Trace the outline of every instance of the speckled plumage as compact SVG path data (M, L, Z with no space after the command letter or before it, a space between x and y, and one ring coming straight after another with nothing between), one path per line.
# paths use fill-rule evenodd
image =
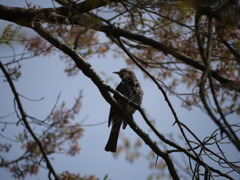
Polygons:
M116 89L118 91L125 96L130 100L135 103L140 105L142 101L143 93L141 86L134 73L134 72L126 68L122 69L118 72L113 72L119 75L122 80ZM108 142L107 143L105 149L107 151L116 152L118 138L121 125L123 122L123 130L127 125L123 117L119 111L112 107L110 108L109 121L108 125L109 127L112 123L112 127ZM113 96L120 105L128 111L131 116L136 110L135 108L130 105L125 101L121 98L116 95Z

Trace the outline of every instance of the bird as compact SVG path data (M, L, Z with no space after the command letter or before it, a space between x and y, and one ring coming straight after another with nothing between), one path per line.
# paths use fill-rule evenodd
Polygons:
M121 80L120 84L116 87L116 90L126 97L131 101L139 105L141 105L143 96L143 92L140 84L136 77L135 73L129 69L127 68L123 68L118 72L114 72L112 73L118 74L121 79ZM121 125L123 125L123 129L125 129L127 125L127 124L122 114L119 110L112 106L111 105L108 121L108 128L112 123L112 126L108 141L105 147L105 151L116 152L117 147L117 143ZM113 97L129 114L132 118L132 114L137 110L134 107L129 104L129 101L127 101L122 98L121 98L115 94Z

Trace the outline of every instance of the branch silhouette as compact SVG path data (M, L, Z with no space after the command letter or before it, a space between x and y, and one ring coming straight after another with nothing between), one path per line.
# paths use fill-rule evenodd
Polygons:
M52 44L57 48L65 53L71 57L74 62L75 62L77 67L89 78L93 81L93 82L98 88L105 100L112 106L114 106L122 112L126 120L129 125L143 140L156 154L164 159L169 169L170 175L171 173L172 178L177 180L180 178L179 177L170 158L168 154L160 149L156 144L156 143L152 141L148 134L147 134L139 127L137 125L131 118L127 111L119 104L112 97L108 91L114 92L116 90L114 90L104 83L104 81L97 74L89 63L80 56L82 55L79 54L74 50L50 35L41 25L39 22L36 22L32 28L41 36Z
M45 151L41 142L37 137L30 126L27 120L27 116L25 112L18 94L16 89L7 71L3 65L1 61L0 62L0 67L6 78L9 84L15 98L17 105L18 108L21 116L20 115L20 120L23 121L24 124L26 128L33 138L34 140L37 144L42 154L43 158L46 162L46 165L49 170L49 174L48 175L49 179L53 179L51 178L51 174L53 175L55 180L57 180L59 179Z

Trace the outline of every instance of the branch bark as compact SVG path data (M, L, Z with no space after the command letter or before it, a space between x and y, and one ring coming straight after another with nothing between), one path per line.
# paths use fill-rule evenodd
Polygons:
M0 5L0 19L1 19L17 23L19 25L31 28L33 21L38 20L42 22L54 23L58 23L69 24L69 23L82 26L106 33L107 35L123 37L128 39L133 40L152 47L172 56L188 65L189 65L203 72L205 69L205 65L199 63L194 59L180 52L176 49L168 46L162 43L142 35L132 33L128 31L115 27L112 25L105 25L100 22L92 22L91 18L87 17L88 16L81 17L80 14L84 13L87 8L83 10L79 10L78 12L74 14L65 7L58 8L28 9L19 8L13 7L9 7ZM240 85L239 83L221 76L217 71L209 70L213 78L226 87L235 91L240 92ZM105 3L99 4L98 7L106 5L106 0ZM94 7L88 9L92 10L96 6L92 6ZM119 2L117 1L110 1L113 2Z
M41 36L60 50L69 55L76 64L77 67L89 78L93 81L93 82L98 88L105 100L112 106L114 106L122 112L126 120L129 125L143 140L156 154L164 159L168 167L170 173L173 179L177 180L180 178L179 177L172 161L168 154L160 149L156 144L156 143L152 141L148 134L147 134L139 127L137 125L132 119L127 111L116 102L112 97L108 91L113 91L109 86L105 84L101 78L99 77L90 64L85 61L78 53L66 45L62 43L55 38L50 35L41 25L40 23L34 23L33 30L34 30Z

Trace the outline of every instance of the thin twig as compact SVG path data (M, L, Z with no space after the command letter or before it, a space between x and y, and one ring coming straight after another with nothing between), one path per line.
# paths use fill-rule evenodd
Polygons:
M1 61L0 62L0 67L2 70L9 83L10 86L15 98L19 111L21 116L21 120L22 120L26 128L33 138L37 144L42 154L45 161L46 161L46 165L49 170L49 180L52 173L55 179L56 180L58 180L59 179L51 163L46 154L43 146L41 142L37 137L31 128L27 120L27 117L25 112L24 111L22 104L20 100L19 95L17 92L15 87L7 71L4 67Z

